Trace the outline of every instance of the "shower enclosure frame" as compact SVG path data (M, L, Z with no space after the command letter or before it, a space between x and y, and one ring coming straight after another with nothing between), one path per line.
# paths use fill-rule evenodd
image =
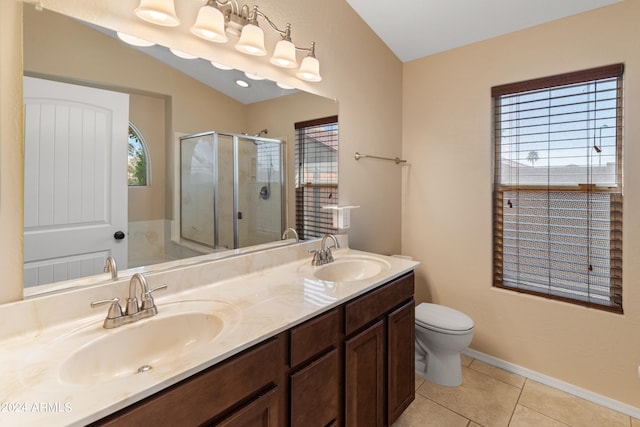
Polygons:
M179 137L180 172L179 170L180 199L182 199L183 178L182 173L182 146L183 140L208 136L213 136L213 167L216 172L216 177L213 181L213 218L214 226L213 235L214 241L213 246L185 237L182 231L183 210L182 201L180 201L180 220L179 231L180 239L214 249L219 249L219 221L220 212L219 195L220 191L217 176L219 169L219 136L232 137L233 170L233 249L239 249L239 227L239 190L240 170L239 166L240 154L239 149L240 140L248 140L256 144L261 142L278 144L278 151L280 162L279 168L280 192L280 227L279 234L281 235L286 225L286 175L285 171L286 163L285 140L255 136L243 134L213 131L207 131Z

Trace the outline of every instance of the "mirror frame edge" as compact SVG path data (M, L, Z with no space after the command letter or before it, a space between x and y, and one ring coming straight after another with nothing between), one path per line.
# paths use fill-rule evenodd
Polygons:
M23 46L22 25L23 4L20 0L0 2L0 25L3 29L4 36L0 37L0 55L3 59L0 63L0 208L0 234L3 240L0 250L0 269L4 277L4 285L0 287L0 304L23 300L23 240L22 233L24 218L23 209L12 209L16 206L23 206L23 180L15 178L23 175L23 134L22 77L23 69L22 58Z

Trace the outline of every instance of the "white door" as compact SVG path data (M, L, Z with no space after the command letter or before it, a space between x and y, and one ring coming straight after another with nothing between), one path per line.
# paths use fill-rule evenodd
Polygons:
M127 234L127 171L129 98L126 94L33 78L24 77L24 156L25 160L24 253L25 287L77 278L102 273L106 256L114 256L119 267L127 266Z

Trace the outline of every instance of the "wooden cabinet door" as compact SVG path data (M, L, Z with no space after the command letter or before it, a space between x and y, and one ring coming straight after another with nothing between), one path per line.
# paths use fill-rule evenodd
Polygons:
M278 427L278 403L277 386L265 394L260 396L227 418L213 425L217 427Z
M340 373L339 354L337 349L334 349L297 372L291 375L291 425L295 427L322 427L337 424L340 417Z
M412 300L388 315L387 322L388 338L387 342L388 376L387 382L388 386L387 404L388 408L388 425L392 425L415 398L415 354L414 350L415 336L415 316L414 301Z
M385 425L384 403L385 393L385 340L384 321L379 321L362 332L347 340L345 344L345 424L350 427L376 427Z

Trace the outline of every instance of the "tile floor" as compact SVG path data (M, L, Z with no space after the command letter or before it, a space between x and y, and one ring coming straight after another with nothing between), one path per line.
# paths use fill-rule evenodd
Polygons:
M416 374L416 396L415 400L392 427L564 427L568 426L577 427L589 426L598 427L640 427L640 420L628 416L526 378L492 366L477 360L462 356L463 384L459 387L445 387L426 382Z

